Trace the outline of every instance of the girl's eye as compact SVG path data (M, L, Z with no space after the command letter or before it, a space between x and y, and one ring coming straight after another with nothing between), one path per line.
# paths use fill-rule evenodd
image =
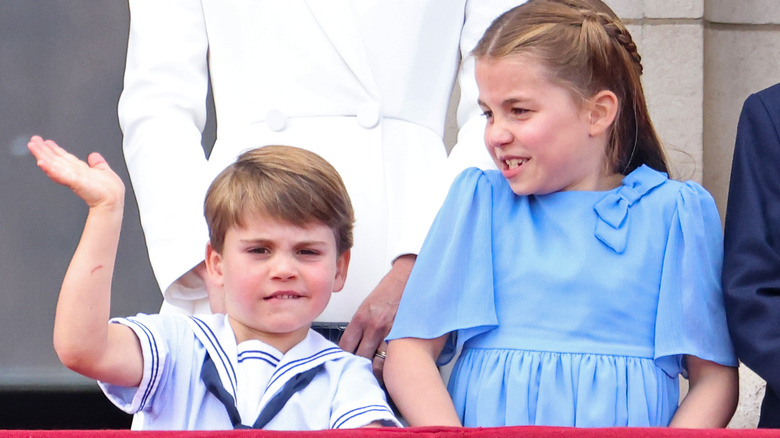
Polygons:
M482 112L482 116L487 118L488 119L492 118L493 113L491 112L493 111L486 110Z
M528 111L527 109L523 108L512 108L512 113L516 115L523 115L527 113Z

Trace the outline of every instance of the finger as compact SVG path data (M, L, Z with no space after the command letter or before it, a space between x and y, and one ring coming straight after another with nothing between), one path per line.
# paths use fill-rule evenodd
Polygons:
M74 159L78 160L77 158L58 145L57 143L52 140L45 140L41 143L43 143L45 149L48 150L52 157L57 157L67 159L69 160Z
M374 354L374 358L383 360L386 359L387 345L387 343L383 341L379 345L376 349Z
M346 352L355 353L362 338L362 328L354 320L349 323L342 336L339 343L339 347ZM372 356L363 356L369 358Z
M357 349L355 354L365 357L372 358L377 351L380 345L383 341L382 337L375 331L370 331L366 330L363 332L363 336Z
M87 164L58 146L55 142L48 140L44 141L41 137L36 136L31 138L28 144L28 148L32 154L36 157L38 166L49 178L55 182L69 187L73 189L73 185L82 169L88 169Z
M83 162L59 146L53 140L44 140L39 136L33 136L28 144L28 148L38 161L38 165L44 168L50 168L57 165L62 166L79 165Z
M50 154L49 148L45 144L42 138L38 136L33 136L28 143L28 149L38 161L40 161Z
M385 361L385 359L380 357L375 357L372 363L372 369L375 376L380 386L384 388L383 370Z
M46 174L50 177L59 173L58 170L58 158L51 149L42 141L32 141L28 144L28 148L35 158L37 166Z
M32 136L28 142L28 149L39 149L41 144L43 143L43 139L39 136L35 135L37 136Z
M374 355L372 362L372 366L373 372L377 380L382 387L384 387L383 371L386 358L387 346L387 342L381 342Z
M92 152L88 157L88 163L91 168L101 167L105 167L110 168L110 167L105 159L101 154L97 152Z

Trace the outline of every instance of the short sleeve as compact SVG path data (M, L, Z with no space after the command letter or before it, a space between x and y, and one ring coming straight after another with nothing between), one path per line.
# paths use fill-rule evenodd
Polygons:
M124 318L114 318L110 322L124 325L132 329L139 340L143 356L143 375L139 387L125 387L99 382L99 385L109 400L120 409L130 415L148 409L159 386L165 363L168 357L168 347L155 324L155 315L138 314L134 317Z
M492 239L492 185L483 172L475 168L468 168L457 177L424 242L406 286L389 339L408 338L433 339L449 333L458 332L449 339L438 361L439 365L447 363L467 339L497 327L493 282Z
M342 361L338 368L333 366L333 362L326 362L326 367L334 368L339 371L329 371L330 380L337 380L336 393L331 403L331 415L329 427L333 429L347 429L363 427L373 422L378 422L384 427L403 427L387 403L384 391L382 390L373 374L370 361L361 357L351 357Z
M671 220L666 250L663 263L655 332L655 361L668 375L687 374L682 361L683 355L691 355L726 366L738 366L727 328L721 279L723 250L721 224L714 200L701 186L689 181L682 186L676 200L676 207Z

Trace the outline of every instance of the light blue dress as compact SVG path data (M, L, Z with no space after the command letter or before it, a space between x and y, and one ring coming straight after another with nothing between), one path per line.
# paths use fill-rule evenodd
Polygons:
M625 177L620 187L606 192L561 192L540 196L516 196L500 172L468 169L456 179L419 255L406 289L389 339L412 337L429 339L452 333L438 363L444 364L460 351L448 388L464 426L543 425L598 427L615 426L668 426L679 400L678 374L685 374L683 355L690 355L729 366L738 365L727 331L720 280L722 260L722 229L714 200L700 185L669 180L666 175L644 165Z

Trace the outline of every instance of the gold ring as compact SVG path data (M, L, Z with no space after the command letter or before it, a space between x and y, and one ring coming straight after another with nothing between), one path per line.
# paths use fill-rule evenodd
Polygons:
M386 359L386 352L382 351L377 351L374 356L376 358Z

